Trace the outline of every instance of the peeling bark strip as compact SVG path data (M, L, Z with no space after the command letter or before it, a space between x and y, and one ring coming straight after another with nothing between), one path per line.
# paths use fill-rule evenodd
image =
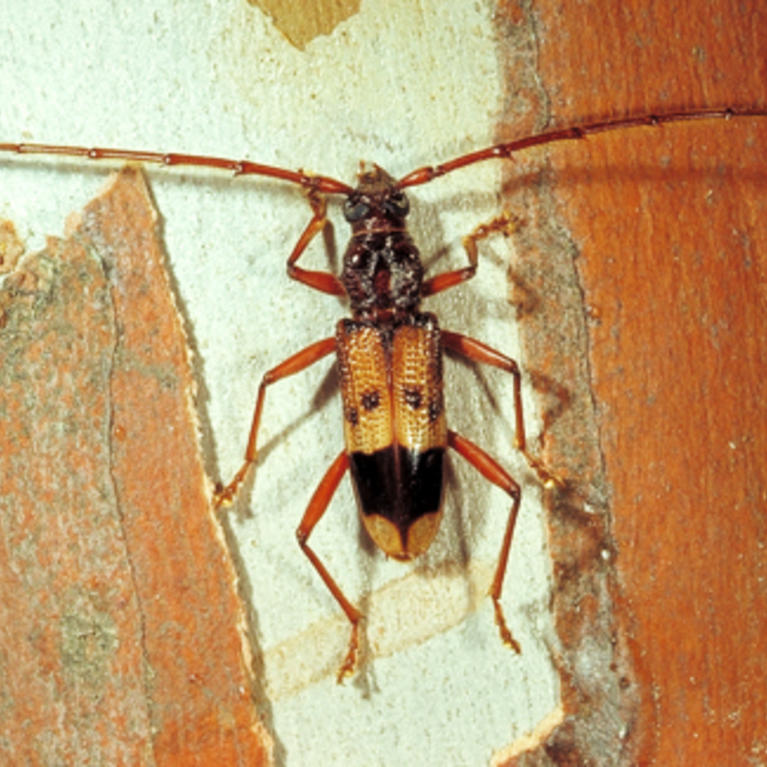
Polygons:
M6 702L0 762L54 764L265 764L272 745L252 702L252 674L236 580L219 525L212 516L198 448L189 353L156 236L156 217L140 174L124 171L109 191L89 205L69 240L50 240L47 251L22 261L0 298L6 319L0 334L0 411L2 415L0 458L0 655L3 659L0 695Z

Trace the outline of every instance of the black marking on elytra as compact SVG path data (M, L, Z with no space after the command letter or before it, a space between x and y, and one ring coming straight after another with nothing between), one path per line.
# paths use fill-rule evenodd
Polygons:
M421 452L399 445L391 445L371 453L353 452L349 456L354 489L361 512L366 515L377 514L391 521L399 531L403 541L407 541L407 532L412 523L425 514L439 512L442 502L445 447L435 447Z
M439 418L443 411L443 402L441 397L430 401L428 407L429 421L433 423Z
M380 403L380 394L378 390L372 390L364 393L361 396L361 404L366 411L371 411L378 407Z
M420 408L423 400L420 387L405 387L403 390L403 396L406 403L415 410Z

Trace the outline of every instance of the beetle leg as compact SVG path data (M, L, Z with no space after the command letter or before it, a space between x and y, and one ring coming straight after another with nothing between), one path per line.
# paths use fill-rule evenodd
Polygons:
M356 667L358 652L358 625L362 615L348 600L316 554L308 545L308 539L314 527L325 512L349 465L348 455L344 449L330 466L314 493L298 528L296 534L300 546L352 624L352 630L347 653L338 673L337 682L341 683L345 677L353 673Z
M250 432L245 454L244 463L228 485L222 488L218 486L214 495L214 508L231 505L251 466L255 463L257 455L256 441L262 413L264 399L267 386L285 377L298 373L332 352L336 349L336 337L329 337L313 344L298 352L264 374L260 384Z
M519 220L510 213L505 211L500 215L488 222L478 226L468 235L463 238L463 245L469 260L469 266L437 275L423 282L421 290L422 297L436 294L470 279L475 275L478 262L478 252L477 243L494 233L500 231L506 236L511 234L518 228Z
M313 191L308 193L309 202L314 214L295 246L287 262L287 272L290 277L319 291L338 296L345 295L345 288L337 276L329 272L312 271L304 269L295 265L298 260L314 237L323 230L327 222L326 210L327 206L326 199L322 196Z
M500 598L516 520L520 505L521 493L519 484L490 456L475 444L455 432L448 430L448 445L462 456L488 480L506 492L513 499L494 576L489 592L493 602L496 622L503 642L517 653L521 652L519 644L513 637L507 626L500 603Z
M471 360L496 367L512 374L513 378L514 403L515 413L515 446L524 456L531 467L537 474L546 487L557 486L562 487L565 483L561 478L544 467L542 463L528 452L522 405L521 386L521 374L516 361L480 341L461 334L442 330L441 335L443 346Z

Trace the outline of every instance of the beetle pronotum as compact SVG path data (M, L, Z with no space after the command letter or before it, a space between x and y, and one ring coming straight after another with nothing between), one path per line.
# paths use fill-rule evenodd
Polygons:
M495 158L508 158L531 146L585 138L594 133L692 120L766 116L767 109L710 109L608 120L529 136L466 154L439 165L421 167L396 180L378 167L360 174L356 188L332 178L245 161L186 154L39 144L0 143L0 151L22 154L47 154L217 168L241 175L267 176L298 185L307 192L313 215L287 260L288 276L320 292L349 298L352 318L339 321L335 335L312 344L266 372L260 384L244 461L230 483L217 489L215 505L231 504L257 457L257 439L267 386L336 352L341 376L345 445L327 471L311 499L297 530L298 543L352 624L348 649L338 675L339 681L355 670L358 652L358 627L362 614L347 598L309 544L308 538L327 507L344 474L349 468L363 525L375 543L389 556L406 561L426 552L437 531L443 509L445 448L453 448L512 500L490 592L502 641L519 652L519 646L506 625L500 600L521 495L519 485L493 458L472 442L447 427L442 390L442 354L444 349L512 373L515 411L515 445L545 484L560 485L562 481L528 452L522 408L520 369L515 361L477 340L440 328L434 314L420 312L420 300L473 278L478 265L478 242L497 231L512 231L515 221L506 213L479 227L463 239L469 265L425 279L419 254L404 225L409 205L403 189L423 184L468 165ZM306 270L296 264L312 240L326 226L326 197L344 196L344 216L353 229L341 275Z

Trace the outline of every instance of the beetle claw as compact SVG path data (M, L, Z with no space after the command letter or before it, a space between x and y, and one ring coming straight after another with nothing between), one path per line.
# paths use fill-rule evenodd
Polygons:
M566 487L566 480L554 472L545 467L543 463L525 450L522 450L523 454L529 465L535 472L543 484L546 489L550 489L557 488L561 490Z
M241 486L245 479L248 471L252 465L252 461L246 461L242 466L229 484L224 486L218 481L215 486L212 501L215 510L230 507L234 502Z
M230 507L232 504L238 488L232 488L231 485L223 487L219 481L216 486L213 496L212 501L214 509L217 510Z
M345 658L337 674L337 683L342 684L347 676L353 675L357 667L359 646L358 633L358 624L353 622L352 630L347 653Z

